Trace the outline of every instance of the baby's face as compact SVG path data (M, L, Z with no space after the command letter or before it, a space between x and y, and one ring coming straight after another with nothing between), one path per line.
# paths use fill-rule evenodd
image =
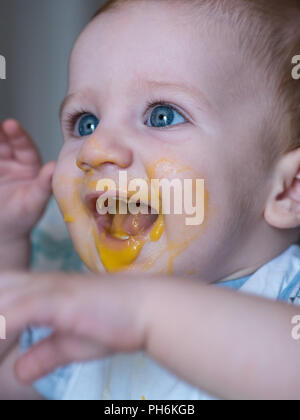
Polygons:
M94 272L143 271L151 273L162 273L201 276L210 282L233 275L242 267L237 263L241 247L254 232L264 224L263 213L271 164L262 144L261 131L266 113L264 82L257 69L242 57L235 40L236 36L225 23L209 24L206 16L184 16L184 9L154 2L145 2L141 8L136 5L122 7L117 11L99 16L84 31L77 42L71 57L68 98L62 110L62 123L65 141L59 159L54 179L54 192L69 228L76 249L87 266ZM187 213L140 217L126 216L98 216L96 202L99 194L98 181L109 177L124 194L124 190L118 183L120 171L126 172L129 181L138 178L149 182L153 179L178 180L184 185L184 179L192 180L194 200L198 197L197 211L204 210L204 222L195 226L187 226ZM195 183L197 179L206 181L203 194L203 184ZM149 204L145 198L142 207Z

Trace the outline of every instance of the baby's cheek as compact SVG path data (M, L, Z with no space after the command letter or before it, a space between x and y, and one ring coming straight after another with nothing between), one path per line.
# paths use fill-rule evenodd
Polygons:
M53 189L55 197L71 237L72 241L77 252L84 263L90 270L96 273L100 271L100 269L95 252L93 232L89 215L87 209L84 205L80 193L83 187L83 180L79 177L66 175L64 171L57 171L54 177L53 184Z
M74 172L73 165L71 167L67 158L63 157L64 148L59 157L54 174L52 182L52 186L55 199L58 203L62 200L66 193L68 191L74 186L72 181L75 177L75 175L71 176L72 172Z
M209 232L209 228L210 213L212 213L209 208L209 193L205 186L203 179L194 193L193 197L188 197L186 200L193 204L190 209L183 208L183 215L166 215L166 229L168 233L168 252L169 256L168 269L168 274L176 274L179 269L181 274L196 274L199 261L191 258L196 252L199 256L199 251L205 242ZM196 180L192 181L197 185Z
M103 272L103 269L99 262L97 253L96 249L94 245L94 233L92 229L89 220L78 223L68 223L68 229L73 243L76 251L80 257L83 262L90 271L97 274Z
M165 232L167 236L167 247L166 252L168 256L168 261L167 272L174 275L177 271L176 266L188 267L187 271L194 274L196 269L190 265L190 255L199 244L201 238L204 242L208 229L208 222L213 214L213 210L210 205L210 196L205 177L192 167L177 160L164 158L147 166L147 171L150 179L156 179L165 180L170 183L177 182L179 186L176 194L173 189L170 196L168 189L161 191L162 200L164 204Z

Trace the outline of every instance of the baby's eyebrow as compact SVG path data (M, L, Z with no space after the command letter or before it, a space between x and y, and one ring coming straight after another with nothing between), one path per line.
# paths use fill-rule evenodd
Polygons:
M171 82L167 81L149 80L144 80L143 83L145 83L151 89L157 89L166 88L170 90L184 92L193 97L197 100L203 102L206 107L211 108L212 106L208 99L207 98L201 90L196 86L189 85L188 83L184 82Z
M78 96L78 95L74 93L72 94L71 94L65 97L60 107L59 112L59 117L61 120L63 112L63 111L66 106L71 102L72 102L74 98Z

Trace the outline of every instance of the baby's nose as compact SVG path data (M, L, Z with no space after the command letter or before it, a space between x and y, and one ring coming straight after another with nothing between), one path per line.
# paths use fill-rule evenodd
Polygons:
M131 166L133 162L133 152L131 149L120 142L110 140L98 139L95 135L90 137L87 141L85 141L78 155L77 160L77 166L82 170L86 172L94 169L98 169L104 164L110 164L115 165L123 169L125 169Z

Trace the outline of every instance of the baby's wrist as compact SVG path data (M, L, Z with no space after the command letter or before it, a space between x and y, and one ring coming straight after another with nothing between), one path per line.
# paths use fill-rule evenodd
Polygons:
M29 267L30 259L30 235L24 235L26 236L5 239L3 238L0 239L0 271L9 270L13 270L26 269Z
M144 278L140 283L140 301L138 318L140 323L140 328L143 333L144 351L149 351L149 344L151 340L153 332L155 335L156 321L157 316L160 312L160 308L167 300L163 296L166 288L167 288L173 285L166 278L154 277Z

